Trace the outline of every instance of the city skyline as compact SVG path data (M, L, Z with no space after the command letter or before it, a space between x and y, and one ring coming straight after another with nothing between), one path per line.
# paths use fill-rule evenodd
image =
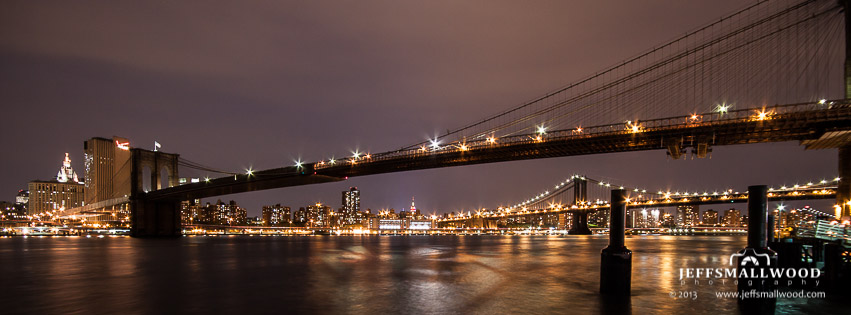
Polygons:
M422 140L545 93L647 49L650 43L661 43L746 5L736 1L716 3L683 3L674 1L650 4L599 4L551 3L534 9L528 16L511 14L519 9L508 4L470 10L469 4L446 5L430 4L383 6L358 5L332 9L316 4L302 4L293 10L268 10L264 8L211 6L214 14L237 17L271 11L283 16L259 15L246 24L222 26L202 18L186 17L190 4L167 4L152 10L106 5L102 14L64 9L61 5L33 8L52 18L50 23L31 22L21 11L40 4L22 4L4 10L0 59L3 65L1 101L8 104L7 115L20 118L2 125L2 141L17 153L0 157L6 177L0 184L0 200L9 200L31 180L51 178L57 156L71 152L74 169L82 169L82 142L92 137L122 136L132 140L132 146L150 149L158 142L162 150L221 169L238 172L292 165L295 160L313 161L349 155L352 151L377 152ZM586 174L655 189L678 187L699 192L726 186L739 190L755 184L780 185L835 177L837 161L835 150L805 151L795 142L714 148L711 158L671 161L660 151L606 154L448 168L354 178L341 182L227 196L257 213L261 206L291 200L290 205L334 202L345 187L360 186L376 204L397 207L406 204L411 195L418 196L425 211L491 208L519 200L573 173ZM615 18L642 26L627 34L582 12L611 12ZM69 127L63 132L32 130L27 137L15 136L35 123ZM304 34L288 33L280 39L274 32L278 21L286 21L287 29L306 30ZM219 38L233 26L242 34L255 34L259 37ZM343 9L366 13L337 20ZM115 17L123 19L121 29L106 27ZM186 26L190 22L204 25L202 34ZM150 26L149 17L156 14L162 25ZM446 26L434 27L433 20L446 20ZM133 47L152 47L148 53ZM184 174L188 177L202 177L208 174ZM587 29L597 41L589 41Z

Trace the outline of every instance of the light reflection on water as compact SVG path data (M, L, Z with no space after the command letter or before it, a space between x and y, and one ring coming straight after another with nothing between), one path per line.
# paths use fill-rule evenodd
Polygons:
M314 237L186 237L175 239L87 238L0 238L0 274L4 293L0 297L3 313L58 313L75 312L140 314L190 312L235 313L239 312L364 313L372 314L519 313L697 313L737 312L736 300L716 300L714 291L736 289L734 284L679 284L679 268L714 268L726 266L726 257L744 247L745 236L651 236L627 237L626 244L633 252L633 293L629 303L602 301L599 295L600 251L608 243L605 236L318 236ZM679 290L698 291L698 300L672 299L668 293ZM781 306L780 311L794 311L796 306Z

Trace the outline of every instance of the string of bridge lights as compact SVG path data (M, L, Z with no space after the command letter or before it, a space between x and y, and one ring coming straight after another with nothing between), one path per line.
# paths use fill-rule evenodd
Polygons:
M677 190L657 190L656 195L662 196L666 199L678 198L697 197L707 197L728 196L732 194L739 194L741 193L732 189L728 189L720 192L716 190L711 193L705 190L703 193L685 191L681 192ZM610 188L614 186L622 190L628 190L639 194L633 201L640 199L650 199L645 197L648 190L632 187L618 186L608 182L603 181L599 181L579 175L574 175L569 178L555 185L555 189L552 194L555 195L555 192L562 190L574 179L586 180L595 183L599 186ZM807 189L820 188L825 188L829 186L836 185L842 178L836 177L831 180L825 179L818 181L810 181L803 185L799 184L777 188L772 187L768 188L768 193L788 192ZM536 204L546 200L551 193L548 189L545 191L514 205L508 208L500 208L509 211L519 209L526 210L528 206ZM607 201L598 200L592 203L599 205L608 205Z
M499 145L501 139L492 134L483 140L472 141L460 140L444 145L439 137L428 139L429 144L420 146L416 149L408 150L404 149L375 154L376 157L390 156L402 152L404 156L420 154L431 154L453 150L462 152ZM682 116L684 122L691 125L703 123L705 116L715 117L721 119L736 112L751 112L748 116L742 119L755 122L769 120L775 115L776 111L765 107L758 109L751 109L733 110L734 104L722 103L715 106L712 112L701 114L694 113L687 116ZM373 161L373 154L356 151L351 152L352 156L344 158L336 158L335 156L313 163L314 167L318 169L347 165L353 166L362 163ZM512 136L512 140L505 143L533 141L534 142L544 142L547 138L549 127L542 124L535 126L535 134ZM600 129L610 133L615 125L610 124L584 128L580 126L570 129L554 131L568 135L585 135L594 134L593 130ZM647 131L647 127L639 121L626 120L621 130L631 133L641 133ZM299 169L303 168L307 163L299 159L294 161L293 166ZM811 104L826 105L833 105L835 102L821 99ZM250 167L244 171L249 177L254 175L254 170ZM204 179L209 182L209 177Z

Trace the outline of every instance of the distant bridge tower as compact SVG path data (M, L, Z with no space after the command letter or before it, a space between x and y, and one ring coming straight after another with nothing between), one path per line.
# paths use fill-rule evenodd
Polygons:
M579 176L574 178L574 205L579 208L569 210L568 213L572 214L572 224L568 233L575 235L590 235L591 232L587 225L589 209L583 207L587 202L587 178Z
M179 182L178 165L179 154L172 154L159 151L152 151L136 148L132 148L131 153L131 192L130 199L131 221L131 235L135 237L166 236L181 236L180 200L161 200L153 201L146 198L147 191L145 190L144 183L145 168L150 169L150 190L157 190L177 186ZM161 180L163 175L168 176L165 184ZM164 170L166 174L162 174Z

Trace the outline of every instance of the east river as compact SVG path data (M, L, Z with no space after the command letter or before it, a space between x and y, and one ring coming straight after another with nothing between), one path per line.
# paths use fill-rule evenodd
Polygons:
M716 298L716 291L735 291L734 283L680 283L679 268L726 268L730 255L744 247L745 236L635 236L626 238L626 245L634 252L631 300L627 303L604 300L599 296L600 252L607 244L607 236L466 236L205 236L158 239L62 237L0 237L0 314L54 314L75 313L110 314L243 313L374 314L583 314L606 313L627 314L738 313L737 302L732 298ZM829 299L778 300L777 313L841 312L848 309Z

